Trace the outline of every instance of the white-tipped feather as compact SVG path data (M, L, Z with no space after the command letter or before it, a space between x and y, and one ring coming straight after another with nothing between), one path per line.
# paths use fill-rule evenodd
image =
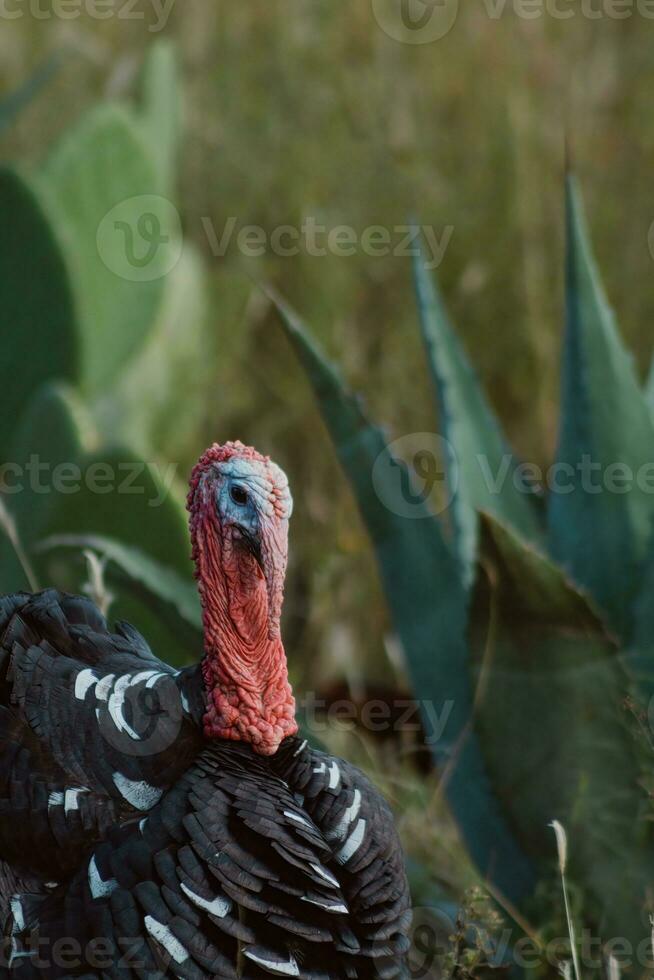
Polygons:
M144 681L149 679L155 676L159 676L160 671L152 670L146 670L130 676L129 684L130 688L136 686Z
M360 818L354 829L339 852L335 855L336 859L339 863L344 864L349 861L359 848L364 838L366 825L366 821Z
M347 834L348 829L354 822L359 814L362 796L359 790L355 789L352 803L344 812L339 822L330 834L330 838L334 838L338 840L343 840Z
M80 788L76 788L66 789L63 802L64 804L64 810L67 815L70 812L79 810L79 795L85 792L88 792L87 788L84 787Z
M74 694L76 699L83 701L89 689L97 683L98 679L93 670L89 669L84 669L76 677Z
M330 884L335 887L339 887L339 883L334 876L333 876L322 867L317 864L313 863L309 865L315 873L319 875L322 879L326 881Z
M203 897L198 895L190 889L182 882L181 889L191 901L192 903L219 918L224 918L228 913L232 907L232 901L226 897L218 896L211 900L204 899Z
M10 901L11 910L13 918L12 929L12 934L16 934L22 932L25 928L25 919L22 907L20 896L14 894Z
M146 688L150 689L156 684L159 679L165 677L170 676L166 673L162 672L155 672L146 683Z
M287 962L268 959L263 956L258 954L251 950L245 949L242 951L246 957L270 972L285 976L299 976L299 969L297 961L292 955Z
M307 896L303 896L301 900L321 908L331 913L338 914L347 914L349 910L346 906L340 903L331 903Z
M113 687L108 703L108 708L113 718L114 713L121 709L125 699L125 691L130 681L130 675L123 675L118 678Z
M95 695L98 700L106 701L108 697L115 679L115 675L111 674L106 676L96 683Z
M179 965L184 962L189 958L189 954L186 949L173 934L169 928L149 915L145 915L144 924L148 932L169 954Z
M311 824L305 819L299 815L291 811L283 810L283 815L292 820L298 823L306 826L311 828Z
M109 698L108 703L108 709L111 717L116 727L119 732L125 732L134 740L138 741L140 737L124 718L123 711L125 703L125 694L126 690L130 685L131 675L125 675L117 681Z
M163 790L152 786L144 781L133 781L118 772L113 773L113 781L116 787L125 800L137 809L144 811L148 810L158 802L163 794Z
M336 789L340 782L340 770L338 764L334 761L330 764L329 773L329 789Z
M116 879L112 878L104 880L101 876L94 856L92 856L88 866L88 881L91 894L94 899L109 896L118 888L118 883Z

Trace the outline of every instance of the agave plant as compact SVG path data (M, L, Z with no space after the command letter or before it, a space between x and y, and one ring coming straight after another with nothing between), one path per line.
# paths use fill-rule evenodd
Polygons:
M400 504L401 475L412 462L394 458L382 430L371 423L335 368L326 360L295 313L277 299L285 330L307 375L374 546L385 593L416 695L432 702L438 716L451 707L444 733L432 745L451 807L473 859L495 895L528 913L536 882L555 860L549 822L556 819L569 830L572 874L583 891L587 910L603 938L623 937L635 943L647 934L646 894L654 881L654 841L641 779L647 761L623 699L635 694L646 704L653 690L651 583L654 572L651 529L654 495L636 476L651 470L654 436L651 407L622 346L593 261L575 178L566 183L566 315L560 432L555 472L573 480L564 492L544 494L511 449L454 332L437 289L418 257L415 270L420 325L436 394L441 433L451 450L443 460L452 504L438 517L417 492L408 517ZM628 493L609 481L598 492L583 482L584 467L592 473L633 476Z

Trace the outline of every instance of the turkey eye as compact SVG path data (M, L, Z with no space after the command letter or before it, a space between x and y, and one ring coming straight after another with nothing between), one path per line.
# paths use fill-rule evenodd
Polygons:
M243 487L236 485L230 487L230 495L233 502L239 506L245 506L248 501L248 493Z

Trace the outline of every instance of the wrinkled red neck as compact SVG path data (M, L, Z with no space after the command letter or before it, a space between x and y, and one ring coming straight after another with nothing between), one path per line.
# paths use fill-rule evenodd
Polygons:
M257 562L235 544L229 532L224 532L216 518L207 516L192 524L193 554L202 606L204 631L204 655L202 669L207 697L207 708L204 718L205 737L248 741L259 754L273 755L283 739L297 732L294 697L288 680L286 657L277 621L272 618L265 579Z

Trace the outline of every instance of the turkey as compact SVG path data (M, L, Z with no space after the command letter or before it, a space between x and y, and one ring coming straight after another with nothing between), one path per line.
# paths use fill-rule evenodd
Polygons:
M188 498L192 552L203 612L204 650L200 663L179 671L158 660L135 628L119 622L112 631L91 600L54 591L6 596L0 603L0 895L5 926L1 975L14 977L201 978L383 978L406 977L410 902L402 852L390 809L366 777L350 764L313 749L299 736L280 627L292 500L285 475L269 458L238 442L207 449L193 471Z

